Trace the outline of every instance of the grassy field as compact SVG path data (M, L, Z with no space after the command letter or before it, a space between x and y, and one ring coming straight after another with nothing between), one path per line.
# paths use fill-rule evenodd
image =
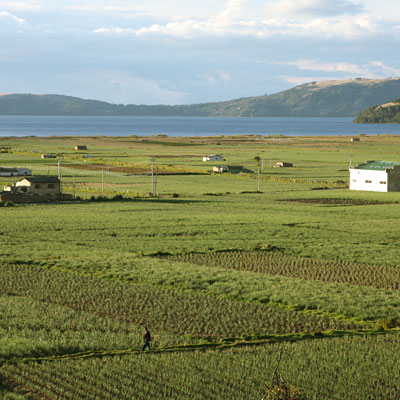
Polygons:
M400 136L360 136L361 141L352 143L348 137L279 137L243 136L204 138L136 137L52 137L0 138L0 167L17 166L31 168L34 175L58 175L58 159L42 159L40 155L47 152L61 159L62 191L75 195L76 201L0 207L0 398L9 399L294 399L399 399L398 347L400 339L400 194L348 191L349 166L369 159L399 161ZM255 173L211 174L212 165L242 166ZM148 326L153 336L151 353L140 352L144 326ZM221 153L227 161L205 164L201 156ZM151 167L154 158L157 196L152 196ZM294 168L272 168L277 161L290 161ZM19 178L0 177L0 185L9 185ZM87 145L88 151L74 151L75 145Z

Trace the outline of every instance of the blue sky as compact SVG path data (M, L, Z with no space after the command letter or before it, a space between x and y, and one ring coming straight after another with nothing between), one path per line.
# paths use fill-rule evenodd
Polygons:
M360 77L379 78L400 76L400 2L396 0L199 0L146 0L146 2L133 0L0 0L0 93L57 93L118 103L153 104L182 104L224 100L279 92L299 84L316 80L345 79Z

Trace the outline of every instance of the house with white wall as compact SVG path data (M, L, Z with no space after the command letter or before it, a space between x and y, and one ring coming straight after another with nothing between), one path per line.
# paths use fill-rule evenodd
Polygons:
M387 192L400 191L400 162L376 161L366 161L365 163L350 167L350 184L349 186L350 190L358 190L382 192Z

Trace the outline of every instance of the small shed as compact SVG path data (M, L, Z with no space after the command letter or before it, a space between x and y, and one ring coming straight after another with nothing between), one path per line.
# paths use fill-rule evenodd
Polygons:
M74 150L87 150L87 146L85 145L76 145L74 148Z
M382 192L387 192L400 191L400 162L376 161L366 161L365 163L350 167L350 184L349 186L350 190L358 190Z
M225 161L225 159L220 155L207 155L209 156L204 156L203 158L203 162L212 161Z
M280 161L278 162L274 165L275 168L288 167L293 167L293 164L288 162Z

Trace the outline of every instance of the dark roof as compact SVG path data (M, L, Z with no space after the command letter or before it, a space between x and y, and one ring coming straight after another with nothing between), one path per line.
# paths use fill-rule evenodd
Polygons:
M32 183L60 183L60 180L55 176L37 176L33 177L27 177L23 179L27 180Z
M16 168L6 168L0 167L0 172L18 172L18 169Z

